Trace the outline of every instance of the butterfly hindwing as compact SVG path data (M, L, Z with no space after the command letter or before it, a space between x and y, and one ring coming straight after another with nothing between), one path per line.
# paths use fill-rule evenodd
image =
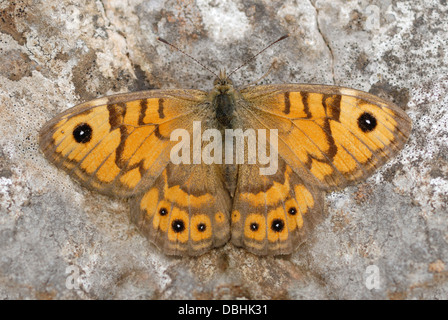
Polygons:
M277 172L273 175L259 175L259 166L245 164L238 166L238 184L234 200L231 217L232 225L232 242L237 246L241 246L256 254L265 255L289 254L304 240L317 222L321 220L323 212L323 192L303 181L284 161L280 160Z
M314 85L270 85L250 87L241 91L244 102L239 114L240 122L245 126L278 129L279 156L283 158L301 178L324 189L335 189L366 178L400 150L408 139L411 129L411 121L403 110L391 103L370 94L356 90L332 86Z
M145 236L160 248L167 254L192 256L199 255L213 248L224 245L230 237L230 223L229 216L231 200L224 184L221 167L201 164L181 165L169 164L153 186L145 193L136 199L131 209L131 219Z

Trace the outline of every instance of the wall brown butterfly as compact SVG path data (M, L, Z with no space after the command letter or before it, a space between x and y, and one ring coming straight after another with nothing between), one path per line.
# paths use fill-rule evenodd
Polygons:
M211 91L177 89L171 90L154 90L109 96L82 103L53 118L40 130L40 148L48 159L86 187L107 195L132 198L131 219L145 236L167 254L196 256L223 245L229 241L256 254L265 255L289 254L302 242L323 215L324 193L365 179L388 160L400 151L410 135L411 121L404 111L392 103L368 93L336 86L301 84L279 84L251 86L238 90L223 70L217 76ZM260 175L260 163L224 164L173 164L170 160L170 152L177 142L170 139L170 133L179 128L192 132L195 120L201 122L202 131L213 128L223 132L227 129L278 129L278 168L273 175Z

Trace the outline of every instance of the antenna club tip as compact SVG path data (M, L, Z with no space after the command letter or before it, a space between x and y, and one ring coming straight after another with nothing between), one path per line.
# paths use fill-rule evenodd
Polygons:
M168 41L160 37L157 37L156 39L161 42L168 44L169 44Z

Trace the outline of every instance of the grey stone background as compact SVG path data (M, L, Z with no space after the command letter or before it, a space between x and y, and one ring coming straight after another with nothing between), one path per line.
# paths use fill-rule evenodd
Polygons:
M446 299L448 291L448 128L448 5L446 0L379 1L307 0L270 1L82 0L9 0L0 2L0 299L388 299ZM292 255L278 258L258 257L229 245L197 258L174 258L165 256L139 234L128 218L128 202L102 196L81 187L66 174L52 166L38 150L38 131L47 120L75 104L104 95L153 88L211 88L213 76L190 60L155 39L159 35L174 43L212 69L234 68L269 43L287 32L291 37L267 51L233 76L234 83L244 85L258 79L273 63L274 69L261 83L288 82L334 84L364 90L392 100L406 110L414 122L413 133L403 151L366 182L327 195L327 219L317 227L309 240ZM377 288L367 286L373 275L380 282ZM371 264L378 273L369 273Z

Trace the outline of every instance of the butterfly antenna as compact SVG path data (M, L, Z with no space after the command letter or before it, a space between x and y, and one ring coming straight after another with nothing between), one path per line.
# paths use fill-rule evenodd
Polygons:
M284 35L267 46L249 59L247 60L241 65L228 74L228 76L229 76L237 71L249 63L253 60L259 55L272 46L277 43L289 37L289 34L285 34L287 35Z
M211 73L217 77L219 76L214 72L204 65L199 61L198 60L187 53L174 45L170 43L166 40L160 37L157 37L157 40L170 46L180 52L194 61L198 64L203 68Z

